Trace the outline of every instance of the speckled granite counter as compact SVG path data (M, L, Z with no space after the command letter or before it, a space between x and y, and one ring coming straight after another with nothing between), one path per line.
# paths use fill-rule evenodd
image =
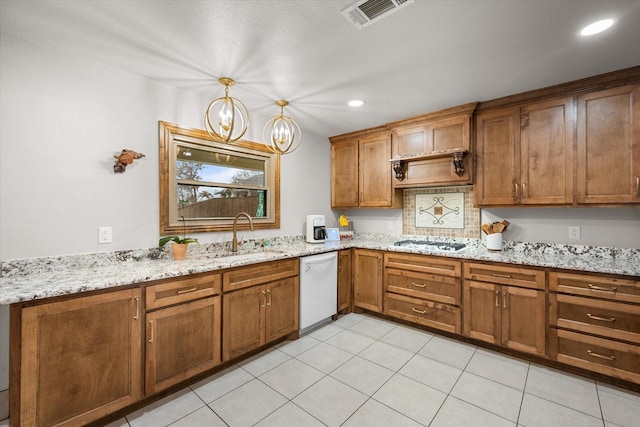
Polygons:
M352 247L444 256L465 259L613 274L640 277L640 249L629 249L505 242L503 252L488 252L480 240L466 239L437 239L466 243L468 247L464 250L456 253L400 247L394 247L392 242L408 238L423 239L425 237L370 234L359 234L356 239L333 244L306 244L301 237L274 239L269 247L261 248L262 241L250 241L239 254L261 251L265 253L257 260L239 257L231 257L226 244L212 244L190 245L188 260L173 261L167 250L154 249L4 261L2 267L3 276L0 280L0 305L108 288L229 268L259 262L303 256Z

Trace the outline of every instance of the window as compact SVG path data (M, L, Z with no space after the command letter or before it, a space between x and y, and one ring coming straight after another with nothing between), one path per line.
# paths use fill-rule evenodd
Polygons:
M255 228L279 228L279 194L280 158L262 144L245 141L230 144L213 142L206 131L184 128L160 121L160 235L179 234L183 233L183 221L187 233L231 230L234 216L240 212L247 212L253 219Z

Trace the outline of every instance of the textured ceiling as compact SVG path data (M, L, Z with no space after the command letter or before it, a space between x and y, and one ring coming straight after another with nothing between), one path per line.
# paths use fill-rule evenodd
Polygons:
M292 103L285 111L298 120L304 131L326 137L469 102L486 100L624 68L640 64L640 1L586 0L420 0L374 24L358 31L339 12L354 0L306 0L290 1L256 0L210 1L176 0L74 1L0 0L0 31L134 73L213 99L224 93L216 78L226 75L237 80L230 93L244 102L252 114L266 117L277 114L276 99L287 99ZM585 39L576 34L584 24L606 17L614 17L618 23L608 32ZM352 97L366 100L366 105L354 111L345 105Z

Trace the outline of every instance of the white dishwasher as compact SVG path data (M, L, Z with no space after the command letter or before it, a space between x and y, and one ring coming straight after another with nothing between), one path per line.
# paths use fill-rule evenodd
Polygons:
M326 321L337 313L337 251L309 256L300 258L300 296L299 319L299 327L301 334Z

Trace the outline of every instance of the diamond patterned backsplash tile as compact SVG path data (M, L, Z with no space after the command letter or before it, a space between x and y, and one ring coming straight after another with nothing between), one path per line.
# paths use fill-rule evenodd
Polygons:
M473 186L458 186L456 187L448 187L405 189L403 193L403 234L410 235L422 235L438 237L459 238L480 238L480 209L473 206ZM423 215L417 215L422 209Z

